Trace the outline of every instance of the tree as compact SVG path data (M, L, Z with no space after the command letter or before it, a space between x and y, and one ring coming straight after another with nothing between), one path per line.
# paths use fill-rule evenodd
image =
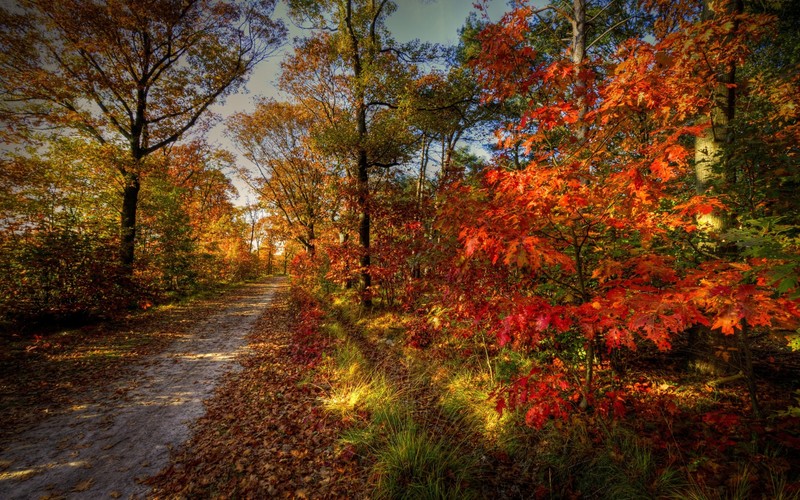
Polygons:
M246 238L240 231L239 214L231 201L237 191L223 171L232 169L235 162L232 153L215 149L202 141L193 141L188 143L172 145L152 155L151 160L155 166L141 192L139 232L137 247L140 253L138 271L146 274L148 283L154 289L182 293L202 284L229 279L240 274L238 269L249 266L248 260L249 250L240 253L238 247ZM236 251L230 252L222 248L236 246Z
M32 127L48 126L72 129L100 143L124 145L129 157L110 166L124 179L120 219L120 261L130 274L134 260L137 209L142 177L148 170L146 157L177 141L199 123L210 105L238 89L253 66L269 55L285 34L283 25L269 18L276 1L236 2L209 0L191 0L180 2L117 0L21 0L11 7L0 9L0 115L10 126L6 135Z
M315 118L308 110L298 105L262 100L251 113L238 113L232 116L228 123L228 130L233 140L247 159L255 165L259 175L254 176L242 171L260 195L266 206L279 212L284 216L289 227L297 228L294 236L310 254L314 254L319 231L323 223L332 219L337 211L337 195L333 190L332 181L339 176L335 159L327 158L316 151L311 141L311 136Z
M281 86L327 122L327 128L319 131L317 139L323 150L339 154L355 184L355 204L359 213L358 236L361 249L360 264L362 303L371 306L370 289L372 284L370 238L372 215L370 205L370 172L376 168L387 168L398 165L407 157L413 140L401 109L400 102L414 68L406 61L413 60L415 49L395 44L385 27L385 20L396 8L391 0L330 0L322 1L295 0L290 2L291 15L302 22L309 22L319 31L297 48L294 56L285 63Z
M447 305L473 329L483 328L495 334L498 344L537 354L545 362L509 386L505 402L528 405L528 423L539 426L552 416L565 416L573 403L610 408L619 394L611 390L604 401L594 382L593 369L596 358L623 348L636 349L644 340L668 350L674 336L699 323L728 335L744 328L791 324L797 304L776 295L755 262L704 261L691 243L698 233L695 216L723 207L717 196L695 195L691 141L706 130L696 122L713 106L704 90L717 85L715 72L701 65L703 48L733 59L745 56L750 41L769 21L756 15L740 21L743 28L732 44L730 32L713 25L666 32L650 42L642 36L619 43L610 59L606 53L575 55L592 45L580 33L581 17L588 15L576 0L572 48L559 56L543 57L527 43L538 12L524 6L506 15L501 23L488 26L481 37L483 52L477 63L489 100L524 100L518 119L498 134L500 148L522 148L526 162L511 170L501 156L476 190L458 187L441 219L454 221L449 234L457 234L464 246L448 284ZM580 384L576 372L581 366L585 373Z
M114 174L103 167L105 163L114 159L120 152L114 147L102 147L77 138L63 137L53 141L42 141L36 150L25 152L7 152L0 168L0 298L0 318L16 321L35 322L41 320L80 318L110 313L126 303L118 265L114 256L116 225L113 209L117 186Z

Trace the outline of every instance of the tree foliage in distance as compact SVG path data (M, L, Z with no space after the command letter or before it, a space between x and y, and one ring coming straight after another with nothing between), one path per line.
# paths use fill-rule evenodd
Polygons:
M257 174L252 176L245 168L241 171L260 195L265 208L279 212L285 219L287 225L295 230L293 237L299 241L309 253L314 254L318 238L325 224L330 224L336 216L340 205L335 187L341 175L335 158L323 156L316 150L312 139L314 130L315 118L307 109L299 105L264 100L257 103L252 113L236 113L228 120L228 130L234 142L244 155L256 168Z
M38 151L22 154L8 154L0 178L0 268L0 322L82 319L108 315L136 303L149 303L169 295L181 295L206 285L250 277L258 273L256 257L245 244L246 229L241 215L229 199L236 193L223 171L231 168L232 159L229 153L214 150L202 142L174 145L151 156L155 166L142 192L137 250L138 257L133 275L126 275L120 267L116 250L119 240L116 202L123 187L123 179L107 165L126 153L114 147L78 139L58 138L52 141L44 141ZM138 293L130 293L134 283Z

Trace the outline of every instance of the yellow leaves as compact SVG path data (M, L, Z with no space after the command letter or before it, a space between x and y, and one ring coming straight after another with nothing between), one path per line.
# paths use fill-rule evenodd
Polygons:
M798 109L798 104L790 100L786 100L778 108L778 116L785 119L791 119L797 117Z

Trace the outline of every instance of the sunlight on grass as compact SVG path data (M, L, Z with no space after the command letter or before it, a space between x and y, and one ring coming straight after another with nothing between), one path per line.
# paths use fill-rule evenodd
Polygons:
M370 384L367 382L359 384L349 384L334 388L329 396L323 399L323 405L326 410L343 416L351 412L361 403L363 404L365 397L370 392Z
M441 393L439 404L444 414L453 421L457 421L474 433L483 437L484 442L487 446L512 454L529 447L533 439L533 432L520 424L522 416L512 411L505 411L502 415L496 411L494 400L490 397L490 393L496 386L488 377L486 373L477 371L455 371L441 382Z
M346 333L342 325L336 322L327 322L320 325L320 331L324 334L333 338L344 339L346 335Z
M446 378L447 372L438 372L438 366L417 362L408 357L400 363L408 362L415 365L408 370L409 377L400 379L371 364L355 341L348 339L349 334L340 323L333 321L322 325L322 331L340 342L321 366L331 383L330 393L322 400L326 410L354 423L340 435L342 445L351 446L361 455L374 457L375 462L371 469L376 482L374 496L380 498L474 498L467 486L476 464L475 454L443 438L435 438L415 421L417 406L415 399L436 375ZM362 316L358 323L369 342L391 345L402 335L402 316L395 313L385 313L372 316ZM465 378L459 382L465 391L471 381ZM350 315L355 312L351 308L338 314Z
M383 312L377 315L365 318L363 321L367 335L373 341L393 343L398 342L403 334L407 325L407 316L393 312Z

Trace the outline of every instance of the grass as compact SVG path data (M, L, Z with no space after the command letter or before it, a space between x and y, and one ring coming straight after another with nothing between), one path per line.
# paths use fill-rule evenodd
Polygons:
M439 404L444 415L468 429L471 434L481 436L483 440L483 446L513 456L521 456L528 452L536 434L530 429L521 425L523 417L518 411L506 410L501 414L497 412L490 392L498 387L497 383L490 378L487 372L450 368L445 379L440 384Z
M618 424L605 425L600 423L599 428L590 428L591 423L597 425L600 421L574 417L568 423L561 425L549 424L541 432L537 453L541 470L546 473L548 482L555 488L550 492L560 496L575 491L588 498L628 499L645 498L662 498L678 496L684 491L686 483L676 469L669 467L662 468L648 445L631 431Z
M729 462L717 452L702 445L695 449L687 439L704 439L691 422L703 425L703 412L725 406L733 409L739 400L734 386L708 391L702 380L676 378L671 371L658 371L656 381L639 377L647 383L639 399L626 401L628 407L651 403L648 420L604 417L599 411L577 412L567 420L552 420L539 430L525 426L525 408L509 409L498 415L492 394L521 373L527 373L537 362L536 354L525 354L509 349L492 350L486 338L476 334L466 338L446 334L422 350L408 346L406 327L413 322L411 316L378 307L364 311L346 295L334 297L325 330L337 340L337 350L329 354L328 379L333 381L326 408L352 424L341 436L343 446L351 446L360 456L377 498L404 498L525 497L532 496L606 498L743 498L764 494L771 498L797 498L795 473L780 469L785 452L771 458L758 450L741 450ZM704 430L709 440L717 439L718 428ZM621 382L607 378L596 382L611 387ZM713 477L716 467L727 472L725 478ZM765 458L763 464L749 459L756 456ZM665 401L675 401L671 406L656 406ZM706 485L701 477L712 478Z
M334 299L331 317L321 327L322 332L334 339L336 347L327 356L321 370L332 385L322 402L327 411L352 424L341 436L342 445L351 447L364 458L374 483L374 497L379 498L470 498L475 496L467 486L469 478L473 475L474 457L459 446L454 446L441 437L436 438L414 418L420 413L415 397L427 382L428 375L408 376L399 381L396 370L387 370L377 367L364 352L365 346L374 345L378 348L390 350L402 332L396 327L401 318L392 314L366 314Z
M457 448L451 447L447 442L432 437L409 421L407 425L389 434L381 447L376 450L377 462L374 467L378 478L375 493L376 498L409 498L453 499L470 498L475 496L468 486L474 465L469 454L464 454Z

